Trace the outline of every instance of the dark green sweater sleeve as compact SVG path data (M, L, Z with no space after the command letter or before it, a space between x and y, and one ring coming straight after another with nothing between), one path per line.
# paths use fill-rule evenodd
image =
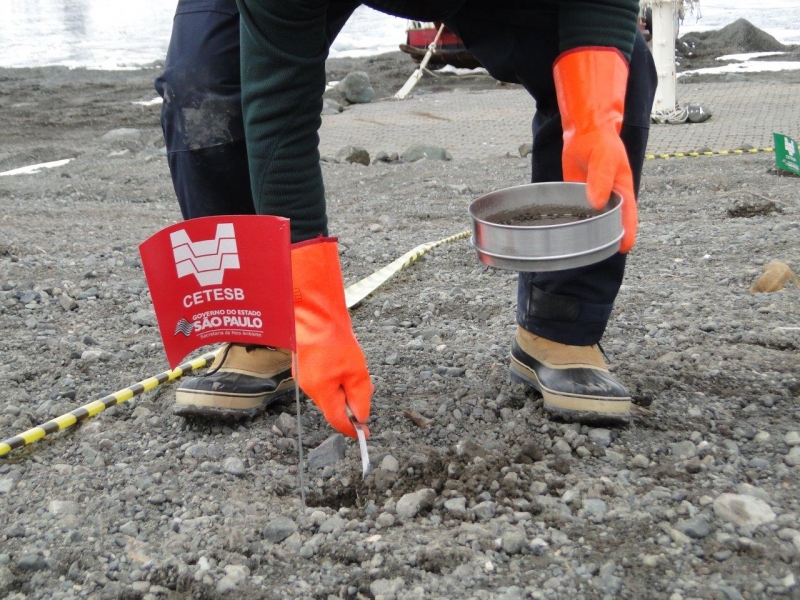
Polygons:
M318 150L322 103L325 86L325 60L328 53L325 16L328 0L238 0L241 18L242 100L253 198L258 213L285 217L291 219L292 241L296 242L327 234L327 222L323 183Z
M578 47L595 46L613 47L619 49L629 62L638 25L639 4L637 0L559 0L559 25L560 51L564 52Z

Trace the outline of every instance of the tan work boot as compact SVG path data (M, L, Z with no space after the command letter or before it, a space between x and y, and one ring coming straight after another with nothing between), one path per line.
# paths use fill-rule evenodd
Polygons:
M186 417L204 417L228 420L250 418L277 398L295 390L291 372L291 353L287 350L252 345L226 344L218 354L206 375L187 379L181 383L176 392L175 414Z
M630 421L631 398L627 390L610 374L599 346L572 346L551 341L533 334L518 326L512 350L510 369L512 379L530 385L542 394L546 411L567 421L588 422L615 422L624 423Z

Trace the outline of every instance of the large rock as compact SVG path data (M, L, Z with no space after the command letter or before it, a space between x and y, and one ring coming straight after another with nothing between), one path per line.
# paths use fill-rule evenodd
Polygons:
M374 90L370 83L369 75L365 72L358 71L350 73L336 85L336 90L340 92L350 103L368 103L372 101L374 97Z
M358 146L345 146L338 151L335 158L336 158L337 162L352 163L363 164L361 165L370 166L370 156L368 152L365 148Z
M106 143L125 142L137 142L141 141L142 135L142 130L131 128L120 128L109 131L100 138Z
M447 161L452 160L452 155L445 148L437 146L421 144L409 146L402 154L401 159L405 162L415 162L422 159L437 160L443 160Z
M738 527L754 528L775 520L776 516L768 504L758 499L748 495L732 494L727 493L719 496L713 503L715 514L719 517L734 524Z
M267 540L273 543L279 543L286 539L297 530L297 526L293 520L285 516L279 516L268 523L263 530L263 537Z
M419 513L430 509L433 505L436 495L435 491L429 488L425 488L416 492L407 494L401 497L396 506L396 512L399 517L408 519L416 517Z
M321 443L318 447L311 450L308 456L308 464L310 470L319 469L344 459L346 451L346 443L344 437L340 434L334 434Z

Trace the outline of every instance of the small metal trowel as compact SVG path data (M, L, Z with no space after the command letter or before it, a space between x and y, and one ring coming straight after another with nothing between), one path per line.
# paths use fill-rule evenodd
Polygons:
M363 424L356 420L352 414L348 414L351 422L355 428L359 444L362 462L362 478L366 478L372 471L372 466L370 462L366 440L365 428Z

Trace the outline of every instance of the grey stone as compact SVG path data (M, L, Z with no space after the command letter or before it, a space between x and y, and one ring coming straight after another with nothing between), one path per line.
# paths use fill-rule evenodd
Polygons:
M273 431L282 436L289 437L293 435L296 430L296 421L289 413L281 413L277 418L273 425Z
M0 494L7 494L11 492L14 488L16 484L16 480L12 478L4 478L0 480Z
M532 144L527 142L520 145L518 150L519 150L520 157L526 157L531 154L532 150Z
M340 149L337 153L335 157L338 162L347 163L355 163L369 166L370 162L370 156L368 152L365 148L358 146L353 146L349 145Z
M92 363L100 361L106 355L100 350L92 350L86 349L81 354L81 360L88 363Z
M308 457L308 467L313 470L322 468L326 466L337 462L345 458L346 450L346 442L344 436L338 433L330 436L317 447L310 451Z
M748 495L733 494L725 493L715 499L713 505L715 513L718 517L730 522L739 527L754 528L775 520L776 516L768 504L763 501Z
M519 554L527 545L528 541L524 533L518 530L512 530L504 533L501 537L501 545L504 552L509 555Z
M109 131L100 138L105 142L139 142L142 137L142 131L134 128L120 128Z
M393 597L405 586L405 582L402 578L398 577L393 579L377 579L370 583L370 591L374 597L381 596L388 598Z
M784 458L784 462L789 466L793 467L800 466L800 446L793 446L789 452Z
M48 510L53 516L68 515L77 515L80 511L80 506L77 502L73 501L52 500L48 506Z
M376 525L380 528L384 528L391 527L395 522L394 516L390 513L385 512L380 514L376 520Z
M246 469L244 463L240 458L236 457L228 457L223 463L223 470L227 473L233 475L237 477L243 477L246 473Z
M712 112L705 106L697 104L691 104L687 106L688 116L688 120L692 123L701 123L706 121L711 118Z
M280 543L291 535L297 531L297 525L293 520L285 516L279 516L269 522L264 528L262 533L264 538L273 543Z
M399 360L399 354L396 352L392 352L388 354L387 354L384 360L384 363L388 365L392 366L397 364Z
M471 511L478 519L486 521L491 519L495 516L496 510L496 504L492 501L484 501L472 507Z
M389 153L385 151L378 151L372 161L372 165L379 163L388 163L397 162L400 158L398 154L394 152Z
M41 555L34 553L30 553L28 554L23 554L17 561L17 569L24 571L39 571L47 569L48 566L45 560Z
M157 326L157 322L155 314L150 310L140 310L131 315L131 320L134 324L142 326L155 327Z
M675 524L675 528L679 531L694 539L703 539L711 533L711 527L705 516L701 515L698 515L689 519L682 520Z
M337 514L325 520L320 526L319 529L319 533L325 534L342 532L341 531L345 528L346 524L345 520Z
M336 115L343 111L344 109L341 104L330 99L325 98L323 104L322 115Z
M224 594L237 588L240 584L246 580L249 575L249 570L246 566L240 565L227 565L225 568L226 575L217 583L216 589L218 593Z
M64 310L68 311L72 311L78 309L78 304L76 301L65 294L62 294L59 298L59 303Z
M435 160L443 160L447 161L452 160L452 155L444 148L438 146L418 144L409 147L402 153L401 157L404 162L415 162L422 159Z
M549 545L546 541L539 537L532 539L529 544L529 548L533 554L537 556L541 556L545 554L549 549Z
M572 449L570 445L564 439L559 439L553 444L552 449L553 453L557 455L571 455Z
M371 85L368 73L360 71L356 71L350 73L336 85L336 90L340 92L350 103L368 103L372 101L374 97L374 90Z
M416 492L405 494L398 501L396 505L396 512L399 517L408 519L416 517L420 512L431 509L436 496L435 490L429 488L425 488Z
M380 464L380 469L391 472L398 472L400 467L399 463L396 458L391 455L386 455L383 459Z
M588 435L589 440L598 445L602 447L609 447L611 444L611 431L607 429L603 428L595 428L589 430Z
M689 440L685 440L685 441L669 444L670 451L672 455L682 459L686 459L695 457L697 453L697 449L694 443Z
M446 511L454 515L459 516L465 514L466 510L466 498L462 497L456 498L450 498L444 502L444 507Z
M784 436L784 441L787 445L792 446L800 446L800 432L796 431L788 431Z
M606 514L607 510L606 502L601 499L589 498L583 500L583 505L584 515L589 518L594 517L602 517Z
M631 460L629 464L631 468L641 469L645 469L649 467L650 461L645 455L641 454L636 454Z

